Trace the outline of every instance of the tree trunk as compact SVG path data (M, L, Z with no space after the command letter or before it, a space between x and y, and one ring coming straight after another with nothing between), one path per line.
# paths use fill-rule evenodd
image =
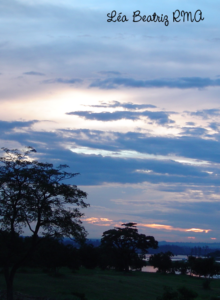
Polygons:
M10 278L6 283L7 287L7 291L6 298L8 300L13 300L13 279Z
M15 272L15 270L11 270L9 273L9 268L5 268L4 271L5 278L6 282L6 299L9 300L13 300L13 284Z

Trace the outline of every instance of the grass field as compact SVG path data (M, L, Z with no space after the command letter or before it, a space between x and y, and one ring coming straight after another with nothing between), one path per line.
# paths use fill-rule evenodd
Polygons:
M220 280L212 280L211 285L211 290L204 290L202 284L204 279L192 277L184 275L172 275L170 274L164 275L156 273L136 272L129 273L128 275L113 271L102 271L98 269L92 270L81 269L73 273L66 269L61 269L62 276L59 278L54 278L39 270L26 269L23 272L16 275L14 286L15 290L27 295L34 296L49 296L56 299L76 300L80 298L71 293L84 293L87 300L156 300L157 296L162 295L164 286L169 286L175 289L182 286L189 288L197 292L200 296L196 299L216 299L213 297L220 297ZM5 290L5 284L3 274L0 274L0 289Z

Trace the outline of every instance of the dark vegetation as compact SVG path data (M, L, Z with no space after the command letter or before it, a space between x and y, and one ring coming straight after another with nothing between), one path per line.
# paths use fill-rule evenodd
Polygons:
M148 253L148 248L158 248L158 242L151 236L147 236L143 234L139 234L136 227L136 223L127 223L122 225L124 227L116 227L113 229L104 232L101 240L100 251L100 267L103 269L109 268L113 268L119 271L124 271L128 272L130 268L135 270L140 269L146 264L144 260L146 258L144 254Z
M149 264L157 268L157 272L166 274L167 273L179 274L186 275L186 274L201 277L201 276L210 278L216 275L220 275L220 264L216 262L214 258L213 257L205 258L198 257L192 256L188 256L188 260L172 261L171 258L174 255L170 252L162 253L162 252L157 254L151 255L149 260Z
M185 287L184 286L177 289L177 291L175 291L170 287L166 287L168 286L164 287L164 291L162 296L157 297L157 300L192 300L196 298L197 298L198 294L195 292Z
M34 253L18 270L15 281L15 289L22 293L41 297L46 296L50 296L52 300L58 299L69 300L77 299L92 300L129 299L167 300L171 299L175 300L194 299L219 299L214 297L220 296L220 281L212 279L213 274L220 274L219 266L213 258L198 258L190 256L187 261L171 261L172 256L171 252L152 255L149 262L158 268L159 273L149 273L127 270L121 267L121 262L118 263L118 258L113 256L108 257L109 253L103 246L96 247L85 242L80 244L77 249L71 245L65 244L60 239L48 238L41 243ZM30 247L27 245L31 242L31 238L21 238L20 243L21 247ZM111 259L112 264L105 265L103 269L103 256L106 262ZM130 270L133 266L133 258L131 254L131 260L129 263ZM1 286L3 286L3 273L0 277ZM178 272L185 275L175 275L174 272ZM184 274L196 275L199 277L192 277ZM136 270L139 269L137 263ZM201 276L206 276L206 278L201 278ZM165 290L163 286L168 286ZM115 257L115 265L113 262ZM197 294L199 296L193 298Z

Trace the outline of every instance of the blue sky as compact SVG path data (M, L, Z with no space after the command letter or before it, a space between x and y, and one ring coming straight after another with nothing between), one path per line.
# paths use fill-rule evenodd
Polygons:
M15 148L31 146L37 149L36 158L56 165L66 163L72 172L81 172L72 182L88 193L87 201L91 206L85 210L84 224L91 238L99 238L103 231L126 222L136 222L140 231L148 235L154 235L157 240L219 242L220 236L218 223L220 214L220 83L220 35L219 4L216 0L198 1L159 0L149 3L142 1L59 1L5 0L0 2L0 56L1 60L0 79L0 139L2 147ZM203 22L173 22L173 13L177 10L195 13L198 9L202 12ZM165 26L164 22L132 22L133 12L138 10L143 15L168 15L169 25ZM127 16L128 22L107 22L107 14L114 10Z

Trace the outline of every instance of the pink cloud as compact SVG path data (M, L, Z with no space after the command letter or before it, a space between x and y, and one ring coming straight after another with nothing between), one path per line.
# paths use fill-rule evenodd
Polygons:
M138 225L144 227L146 227L158 229L163 229L173 231L191 232L195 232L198 233L203 232L207 233L212 230L208 229L206 229L194 228L187 229L176 227L174 227L169 225L153 224L143 224L139 223Z

